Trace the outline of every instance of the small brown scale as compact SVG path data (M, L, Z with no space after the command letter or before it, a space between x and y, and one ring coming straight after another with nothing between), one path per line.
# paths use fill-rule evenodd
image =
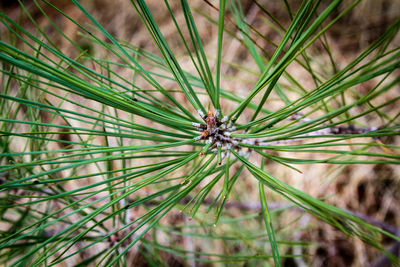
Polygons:
M218 147L225 147L228 151L231 147L236 150L240 150L242 148L238 144L241 140L240 138L236 138L230 137L231 132L236 129L229 127L225 124L228 119L226 116L221 121L210 109L207 114L201 118L204 120L205 124L193 123L193 125L198 129L196 130L201 131L201 135L195 138L198 140L203 140L207 139L211 145L209 150L212 150Z

